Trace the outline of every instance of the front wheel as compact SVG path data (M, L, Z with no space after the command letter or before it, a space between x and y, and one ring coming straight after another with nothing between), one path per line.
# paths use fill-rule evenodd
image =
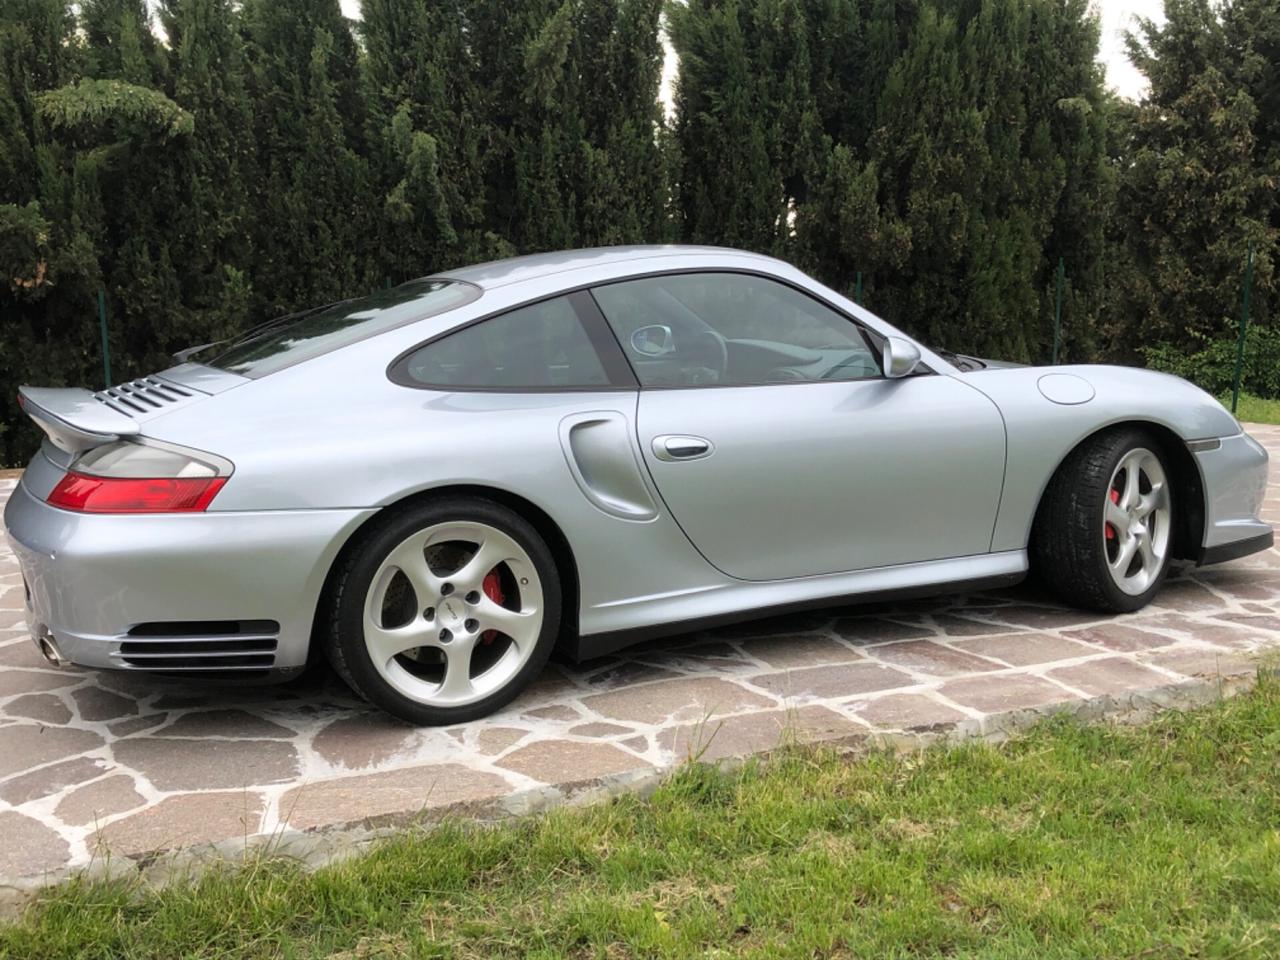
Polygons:
M1129 612L1147 605L1158 589L1169 567L1175 500L1160 446L1145 430L1122 429L1091 439L1072 452L1049 483L1032 531L1031 560L1036 573L1061 599L1073 605L1108 612Z
M326 649L336 670L359 695L392 714L416 724L447 725L485 716L513 699L543 668L555 643L560 621L560 583L554 560L538 532L519 515L492 501L466 498L418 504L393 513L356 543L336 572L330 597Z

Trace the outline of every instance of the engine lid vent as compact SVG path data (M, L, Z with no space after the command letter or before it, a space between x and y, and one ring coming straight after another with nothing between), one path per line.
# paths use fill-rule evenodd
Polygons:
M181 385L155 375L151 375L105 389L94 394L94 398L112 410L135 419L140 419L166 412L208 394L186 385Z

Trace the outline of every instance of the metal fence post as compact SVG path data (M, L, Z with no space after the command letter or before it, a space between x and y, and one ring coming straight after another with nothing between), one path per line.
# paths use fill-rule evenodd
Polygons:
M863 288L861 271L857 271L855 283L854 302L861 305L862 301L862 292Z
M1249 317L1254 254L1254 242L1250 241L1247 257L1242 304L1242 310L1237 348L1237 352L1233 382L1233 390L1231 410L1234 416L1237 408L1241 384L1247 328Z
M98 308L102 347L102 352L105 382L104 386L108 388L112 386L109 343L105 297L105 291L101 287L98 292Z
M1064 274L1064 261L1061 256L1057 264L1054 321L1054 334L1051 363L1057 365L1061 338L1061 317Z

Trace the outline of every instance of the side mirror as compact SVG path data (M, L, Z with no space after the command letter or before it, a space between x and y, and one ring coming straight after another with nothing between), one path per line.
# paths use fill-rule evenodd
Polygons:
M638 355L654 358L665 356L675 352L673 333L669 326L662 324L655 324L638 328L631 334L630 343L632 348Z
M916 345L904 339L890 336L886 339L883 351L883 367L885 376L889 378L901 378L910 374L917 368L921 361L921 354Z

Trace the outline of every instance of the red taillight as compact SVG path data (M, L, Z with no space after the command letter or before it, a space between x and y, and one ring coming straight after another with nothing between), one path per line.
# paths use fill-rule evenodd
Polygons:
M226 481L226 477L132 478L118 478L86 475L70 471L61 478L47 498L48 504L68 510L92 513L134 513L203 512Z

